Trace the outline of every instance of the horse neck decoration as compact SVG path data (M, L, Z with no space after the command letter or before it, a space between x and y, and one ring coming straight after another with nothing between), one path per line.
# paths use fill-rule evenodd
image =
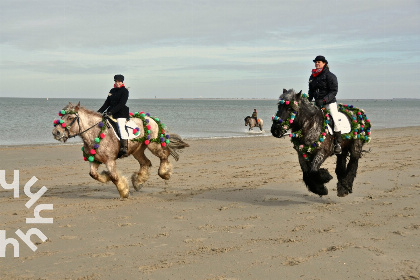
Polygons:
M77 136L81 137L84 143L82 149L84 160L90 162L90 176L95 179L101 182L105 182L112 181L116 186L120 194L121 199L129 197L129 189L127 179L119 174L116 169L116 161L119 149L119 142L106 120L99 113L82 108L79 104L75 105L69 104L59 112L60 119L54 121L53 137L60 142L65 142L70 138ZM179 135L173 134L169 135L165 133L164 126L158 118L151 118L149 114L137 113L131 115L137 126L133 131L133 133L140 136L129 142L128 149L128 154L134 156L140 165L140 170L132 175L132 183L135 189L139 190L147 180L149 178L151 163L144 153L146 147L156 156L160 158L160 165L158 173L161 178L168 180L172 173L172 165L169 163L168 156L173 155L177 161L179 156L176 152L177 149L182 149L189 146ZM108 170L99 174L97 170L101 163L105 164Z
M332 177L326 169L321 169L320 167L326 158L333 155L333 138L328 132L328 125L331 121L329 112L312 105L307 99L307 95L301 92L295 93L293 89L287 90L283 89L283 94L279 97L278 110L275 116L273 116L273 124L271 130L273 136L280 138L284 136L287 130L291 129L290 137L298 154L299 161L303 174L303 179L309 190L321 196L329 193L324 184L330 181ZM370 141L370 123L363 111L346 105L340 107L340 111L344 112L351 121L352 127L352 131L347 134L343 134L342 154L337 156L336 174L338 178L337 189L337 195L342 197L352 192L353 182L357 172L359 158L362 156L362 150L363 144ZM347 165L347 156L351 156Z

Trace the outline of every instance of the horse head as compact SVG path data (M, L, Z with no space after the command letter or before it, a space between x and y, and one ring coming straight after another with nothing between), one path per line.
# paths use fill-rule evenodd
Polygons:
M273 123L271 128L271 132L274 137L281 138L289 128L290 128L294 121L295 117L299 111L300 105L302 101L302 91L297 93L292 89L287 90L283 88L283 94L279 96L278 109L276 115L272 117Z
M246 127L249 123L250 125L250 121L251 117L249 116L248 116L244 119L245 123L245 125Z
M76 105L74 105L70 103L60 111L58 115L62 118L54 121L54 128L52 132L55 139L62 142L66 142L70 138L75 136L80 129L79 118L79 114L78 114L80 107L80 102Z

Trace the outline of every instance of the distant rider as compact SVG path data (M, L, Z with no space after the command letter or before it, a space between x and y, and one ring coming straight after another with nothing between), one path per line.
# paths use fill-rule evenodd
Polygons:
M315 64L315 69L312 70L312 74L309 79L309 101L315 100L315 104L320 108L324 107L329 110L332 117L334 121L334 154L341 154L342 150L341 145L341 129L339 120L338 111L336 100L336 96L338 91L338 84L337 77L329 70L328 61L324 58L326 57L318 55L313 61Z
M255 108L254 110L251 117L255 119L257 127L258 125L257 111Z
M125 128L126 121L129 117L129 109L126 105L128 99L129 93L123 82L124 82L124 76L120 74L114 75L114 87L110 91L107 98L102 106L98 111L99 112L111 116L116 119L118 124L120 135L120 149L119 156L127 156L128 146L128 133Z

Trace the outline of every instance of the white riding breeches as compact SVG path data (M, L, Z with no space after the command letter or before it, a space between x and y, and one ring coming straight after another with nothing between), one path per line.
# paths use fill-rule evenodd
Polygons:
M126 123L126 118L117 118L117 121L121 137L121 139L129 139L129 136L127 132L125 127Z
M328 111L329 109L330 114L334 121L334 132L339 132L342 130L340 125L341 125L340 115L339 114L337 104L336 102L333 103L325 105L325 107Z

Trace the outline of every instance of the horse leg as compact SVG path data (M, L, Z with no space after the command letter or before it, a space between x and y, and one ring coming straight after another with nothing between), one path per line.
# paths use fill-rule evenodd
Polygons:
M89 175L94 179L100 182L105 183L111 180L108 172L103 170L101 174L98 173L98 168L100 164L96 162L91 162L90 165L90 171Z
M353 183L357 173L358 166L358 162L361 156L362 151L362 147L363 145L361 141L356 141L352 146L350 150L350 159L347 165L347 167L345 167L345 176L344 176L340 179L339 180L337 184L337 196L342 197L346 196L347 195L352 192Z
M301 166L303 173L303 179L309 191L310 191L321 196L328 194L328 190L324 184L329 182L333 178L330 174L327 169L319 168L325 160L327 156L322 153L322 151L316 154L311 162L309 162L299 153L299 162Z
M156 156L160 159L160 164L158 172L158 175L162 178L166 180L169 180L172 173L172 165L169 161L168 158L170 154L170 153L169 149L163 148L160 144L154 143L152 143L148 145L149 150Z
M117 172L115 160L109 160L106 164L108 171L108 175L110 179L116 186L121 198L128 198L129 194L129 187L127 179L123 176L122 176Z
M337 189L337 194L339 197L343 197L352 192L353 183L357 173L359 157L352 157L351 155L349 162L347 166L347 174L345 178L340 182L340 190L338 186Z
M140 169L138 173L133 173L132 178L131 176L133 187L134 187L136 191L138 191L142 188L144 183L148 180L150 173L150 168L152 165L151 161L147 158L144 152L147 146L145 145L141 145L141 147L133 153L134 158L138 161L140 165Z
M337 159L335 172L337 176L338 181L337 184L337 196L342 197L346 196L349 193L347 189L343 184L346 177L347 171L347 158L348 150L343 149L342 153L339 155L337 155Z

